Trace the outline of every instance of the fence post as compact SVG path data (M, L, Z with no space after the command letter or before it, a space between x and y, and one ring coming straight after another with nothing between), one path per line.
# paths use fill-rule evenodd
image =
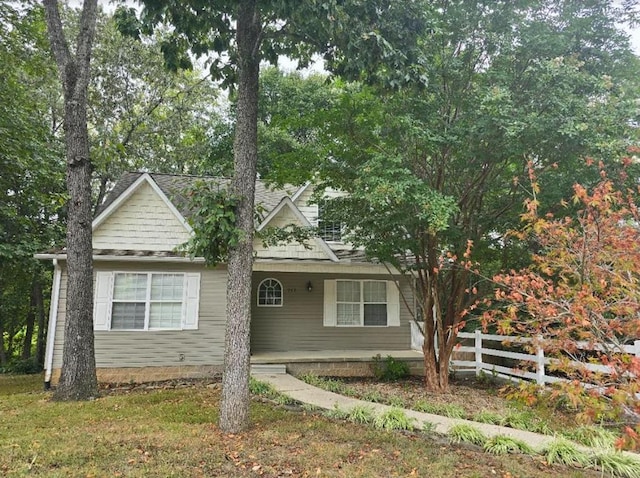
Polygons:
M545 370L544 351L540 344L537 347L537 355L536 353L537 361L537 373L536 380L539 385L545 385ZM542 338L540 337L537 339L542 343Z
M475 333L475 362L476 376L479 376L482 370L482 335L480 330L476 328Z

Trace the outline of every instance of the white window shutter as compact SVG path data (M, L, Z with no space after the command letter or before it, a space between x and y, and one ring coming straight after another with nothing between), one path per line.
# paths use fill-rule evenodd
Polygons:
M198 329L199 302L200 288L200 273L187 273L185 277L184 304L183 309L184 310L182 328L186 330L191 330Z
M93 316L94 324L94 330L109 330L110 326L111 306L111 302L113 287L113 272L107 271L97 271L95 279L94 310Z
M337 305L336 302L337 298L336 289L336 280L324 280L324 303L323 326L328 327L336 326Z
M400 300L398 287L394 281L387 281L387 326L400 326Z

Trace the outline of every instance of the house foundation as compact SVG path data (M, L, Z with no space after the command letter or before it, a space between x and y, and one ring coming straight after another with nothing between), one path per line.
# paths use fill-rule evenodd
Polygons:
M211 366L210 364L205 366L182 366L160 367L138 367L116 368L100 368L96 369L98 382L103 383L139 383L160 381L176 379L188 379L212 377L221 374L223 369L222 365ZM50 384L54 385L58 383L61 375L61 369L53 369Z
M415 351L405 350L398 351L322 351L300 352L265 353L254 354L251 358L251 365L257 365L276 364L285 366L287 373L298 376L308 374L331 377L368 377L373 376L375 357L379 355L382 361L389 356L408 364L411 375L421 376L424 372L423 359L422 354ZM102 383L139 383L178 379L206 378L221 374L224 366L220 365L141 367L130 367L96 368L98 381ZM59 382L61 369L57 368L52 370L50 385L54 385Z

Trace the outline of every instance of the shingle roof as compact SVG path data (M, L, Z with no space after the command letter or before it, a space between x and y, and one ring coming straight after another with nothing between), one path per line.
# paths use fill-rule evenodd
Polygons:
M199 181L205 181L217 185L224 190L232 181L227 178L219 178L158 173L148 173L153 180L185 218L190 216L189 203L184 193ZM284 197L292 195L300 188L286 184L282 189L273 190L268 188L263 181L257 180L256 184L255 203L262 206L267 212L271 211ZM97 217L135 182L144 172L129 172L122 175L95 213Z

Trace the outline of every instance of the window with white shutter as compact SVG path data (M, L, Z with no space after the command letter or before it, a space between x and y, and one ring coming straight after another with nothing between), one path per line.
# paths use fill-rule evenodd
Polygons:
M393 281L375 280L325 280L324 285L324 311L323 326L351 327L376 327L399 326L399 293L396 285Z
M197 329L200 279L200 273L117 272L97 271L96 278L94 316L94 330L170 330Z

